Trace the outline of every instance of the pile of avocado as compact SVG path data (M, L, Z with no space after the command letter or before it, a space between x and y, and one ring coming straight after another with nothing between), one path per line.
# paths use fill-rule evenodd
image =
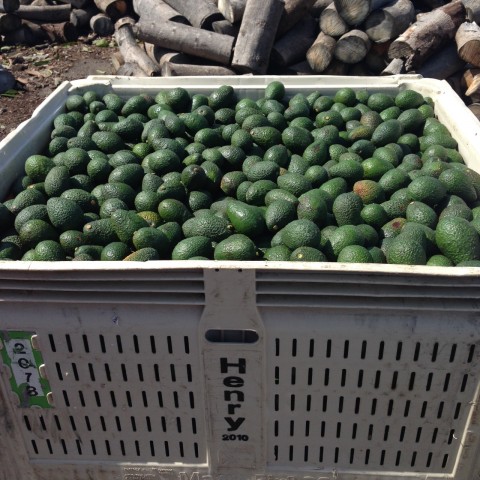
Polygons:
M340 88L332 94L318 90L305 93L289 92L281 81L273 80L265 88L260 99L241 98L231 86L223 85L206 94L194 94L181 87L162 90L155 95L139 94L126 99L114 93L100 95L92 90L68 96L64 112L55 117L46 149L25 159L24 174L13 186L11 196L0 204L0 260L51 261L245 260L368 263L446 266L480 266L480 174L467 167L448 128L435 117L432 100L409 88L394 93Z

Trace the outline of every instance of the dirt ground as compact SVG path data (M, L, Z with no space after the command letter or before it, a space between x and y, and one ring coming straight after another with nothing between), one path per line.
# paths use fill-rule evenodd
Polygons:
M106 46L98 46L96 38L92 36L80 37L78 41L66 44L46 44L33 47L17 46L0 46L0 64L11 70L17 81L14 91L9 94L0 95L0 141L22 122L29 118L36 107L65 80L71 80L83 78L89 75L107 74L114 74L112 56L115 50L112 38L104 38L100 43Z

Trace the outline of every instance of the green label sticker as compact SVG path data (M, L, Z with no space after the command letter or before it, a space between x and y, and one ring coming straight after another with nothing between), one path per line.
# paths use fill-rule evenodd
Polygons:
M20 407L25 408L36 406L44 408L50 408L51 406L47 400L47 395L50 391L50 387L48 381L41 377L39 368L43 363L43 359L40 352L34 349L31 340L35 332L0 331L0 337L3 342L3 347L0 351L3 362L10 368L11 372L10 383L13 391L18 395L20 403Z

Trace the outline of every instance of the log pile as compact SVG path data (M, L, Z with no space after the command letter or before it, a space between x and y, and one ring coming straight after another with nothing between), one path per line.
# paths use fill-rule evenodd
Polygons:
M264 74L288 74L387 75L407 73L418 73L426 77L449 80L470 103L480 103L480 0L178 0L0 0L0 43L9 44L20 43L31 44L44 41L61 42L74 40L85 28L100 36L114 36L119 49L113 60L119 74L145 76Z

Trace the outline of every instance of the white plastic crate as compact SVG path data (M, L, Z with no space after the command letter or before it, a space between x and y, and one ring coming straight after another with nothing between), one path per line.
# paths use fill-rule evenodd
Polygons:
M135 264L108 262L49 263L7 262L0 264L0 339L0 478L28 480L47 479L165 480L236 479L361 480L440 479L471 480L480 478L478 416L480 366L479 269L367 265L242 262L180 262L160 261ZM238 85L242 94L256 95L273 77L243 77L199 79L121 79L93 78L62 85L37 111L33 118L0 144L3 195L28 156L40 147L69 90L95 89L130 94L181 85L193 91L208 91L223 83ZM409 77L371 79L332 77L283 78L290 92L318 90L333 91L342 85L388 91L408 86L434 98L439 118L448 125L470 167L476 168L480 137L480 125L445 83Z

